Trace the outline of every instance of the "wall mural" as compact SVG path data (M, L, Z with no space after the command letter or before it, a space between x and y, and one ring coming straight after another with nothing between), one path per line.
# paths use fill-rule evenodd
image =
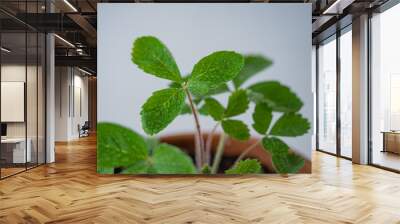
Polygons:
M111 54L102 54L101 42L99 46L99 109L97 171L102 174L243 174L278 173L285 175L290 173L309 172L311 167L309 155L297 151L293 141L310 141L311 123L309 110L304 110L304 99L295 90L299 88L307 88L307 85L294 88L275 76L265 76L266 71L273 68L278 62L274 56L274 51L269 55L243 47L223 48L212 46L199 58L197 54L189 61L194 61L192 68L178 66L179 60L175 58L173 49L168 47L169 43L158 36L136 33L131 41L129 54L123 54L126 58L120 59L132 63L126 70L132 69L131 74L111 73L100 65L102 60L109 60ZM110 12L119 14L119 4L101 4L99 16L105 19ZM111 75L116 80L129 76L146 77L140 82L132 82L130 87L127 79L121 87L115 82L105 82ZM112 118L120 113L129 117L129 107L135 107L139 114L132 113L135 125ZM108 95L123 96L124 92L133 99L122 102L125 97L113 99ZM137 84L144 86L149 94L135 90ZM134 98L139 94L144 97L139 104ZM250 9L242 4L233 4L245 8L245 13ZM185 4L173 4L180 7L193 7ZM103 67L120 67L112 63ZM186 58L191 55L191 49L187 49ZM311 74L303 78L311 82ZM263 4L263 8L271 8L269 4ZM310 155L311 148L303 150ZM176 125L184 126L180 132ZM182 117L186 121L177 123ZM304 71L311 70L306 65ZM108 12L102 17L102 11ZM101 106L107 105L104 111ZM169 9L161 6L161 10ZM146 6L146 11L152 9ZM218 7L212 10L218 12ZM294 74L284 74L289 77ZM313 107L308 103L307 107Z

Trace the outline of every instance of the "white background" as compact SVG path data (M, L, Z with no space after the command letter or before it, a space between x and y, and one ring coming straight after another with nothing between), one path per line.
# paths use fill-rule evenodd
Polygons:
M133 41L138 37L146 35L153 35L160 39L171 51L179 67L182 74L190 73L194 64L203 57L215 51L222 50L232 50L242 53L262 54L272 59L274 63L271 67L247 82L245 86L260 80L277 80L288 86L301 97L304 103L301 113L312 122L313 118L313 105L311 63L311 4L269 4L257 3L231 4L154 4L150 3L136 4L115 4L105 3L99 4L98 11L98 121L106 121L115 122L131 128L143 134L140 121L140 112L141 106L153 91L165 88L169 82L144 73L131 62L131 50ZM190 131L194 131L193 119L189 114L178 118L158 135L165 135ZM301 137L285 139L296 151L310 160L311 154L311 144L312 128L309 133ZM203 129L210 130L214 124L213 120L206 118L202 118ZM238 117L245 121L250 127L252 123L251 117L252 107L245 116ZM226 97L219 97L220 102L226 105Z

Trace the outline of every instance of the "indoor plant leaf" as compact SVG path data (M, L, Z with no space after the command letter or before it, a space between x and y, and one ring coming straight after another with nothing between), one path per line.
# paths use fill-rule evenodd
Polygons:
M142 127L145 132L150 135L156 134L162 130L178 116L181 112L185 102L186 95L183 89L171 88L155 91L152 95L145 103L142 107L141 114Z
M208 116L209 114L207 107L208 106L204 103L198 110L199 114L200 114L204 116Z
M124 174L154 174L156 173L150 162L149 162L150 160L146 159L148 160L139 161L131 165L124 169L121 173Z
M254 174L261 173L262 170L261 165L259 161L255 159L245 159L247 160L242 160L237 163L234 167L225 171L226 174Z
M192 112L190 106L188 104L184 104L180 113L181 115L186 114L191 114Z
M295 113L285 113L276 121L270 132L271 135L282 136L289 136L291 137L305 135L303 134L307 133L310 128L310 124L308 120L304 118L299 114Z
M274 137L263 137L262 142L263 148L268 151L271 155L273 164L277 172L283 174L292 173L296 173L303 167L305 162L303 158L297 155L290 151L288 145L278 138Z
M211 89L205 94L208 96L217 95L222 93L229 92L230 90L227 84L224 83L213 89Z
M192 174L196 173L196 169L191 158L186 153L182 151L178 148L174 146L166 144L158 144L152 151L152 155L149 155L146 160L142 160L132 164L123 170L122 174Z
M218 101L213 98L206 98L204 102L205 109L210 116L216 121L219 121L223 119L225 109Z
M247 126L242 121L236 120L223 120L222 123L222 127L225 133L226 133L231 137L240 140L246 140L250 138L250 132Z
M235 88L239 88L243 83L253 76L265 69L271 65L272 65L272 61L269 59L263 56L259 55L247 55L243 57L245 60L244 65L242 69L238 75L233 79L233 83L235 87Z
M210 89L214 89L218 87L222 84L227 82L231 80L239 73L243 66L244 62L243 56L237 53L230 51L219 51L211 54L201 59L194 67L189 78L188 83L189 88L191 92L195 95L202 95L207 93Z
M202 167L201 172L203 174L211 174L212 172L211 167L207 164L206 164Z
M179 83L182 82L180 72L174 58L168 49L161 41L154 37L150 36L142 36L144 37L137 38L134 42L131 55L132 59L132 62L145 72L156 76L161 78L170 80L175 81Z
M278 173L285 174L292 173L296 173L304 166L305 162L303 158L293 153L289 153L287 154L283 154L273 155L272 157L272 161L275 168Z
M100 167L98 164L97 169L97 173L102 174L114 174L114 168Z
M192 174L196 173L196 169L190 156L189 156L178 148L174 146L166 144L160 144L154 151L153 156L152 154L151 161L153 166L155 170L158 174Z
M283 85L276 81L265 81L267 82L262 82L254 84L249 87L250 91L256 93L257 99L260 99L260 95L262 101L268 104L268 105L273 111L286 112L295 112L301 109L303 105L302 101L301 101L296 94L291 91L288 87ZM254 93L252 97L254 99Z
M98 156L97 154L99 168L111 168L118 167L127 166L136 162L144 160L147 158L147 146L145 141L143 137L131 130L127 128L120 125L106 122L101 122L97 125L97 129L98 137L97 135L98 143L97 145L98 149Z
M226 110L224 114L225 117L231 117L236 116L245 112L248 108L249 104L249 100L247 96L247 94L245 90L235 90L230 96L228 101L228 105Z
M262 139L262 144L263 148L269 152L273 155L280 154L287 154L289 151L289 146L281 140L279 138L273 137L269 137L267 136Z
M265 135L270 125L272 118L272 111L268 106L267 104L263 103L260 103L256 104L252 117L254 122L252 125L255 131L256 130L259 134L264 135Z

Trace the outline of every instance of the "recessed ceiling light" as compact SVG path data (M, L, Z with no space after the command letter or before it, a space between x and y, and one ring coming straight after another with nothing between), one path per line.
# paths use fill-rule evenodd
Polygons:
M78 10L67 0L63 0L65 4L67 4L74 12L78 12Z
M75 48L75 45L68 41L62 37L56 34L53 35L62 41L66 44L73 48Z
M337 12L337 8L336 8L341 0L337 0L332 4L325 10L324 11L322 14L326 14L335 13L340 14L338 13ZM332 10L334 9L335 9L333 13Z
M12 51L4 47L1 47L1 49L0 47L1 51L3 51L7 53L10 53Z
M78 67L78 71L79 70L84 73L90 76L92 76L92 73L89 72L85 70Z

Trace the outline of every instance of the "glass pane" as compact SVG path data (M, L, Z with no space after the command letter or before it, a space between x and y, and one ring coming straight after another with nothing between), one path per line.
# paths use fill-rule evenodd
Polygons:
M39 34L38 36L39 40L38 44L38 75L37 79L38 83L38 163L41 164L45 163L45 56L46 58L45 49L45 34Z
M36 32L27 33L27 54L27 83L26 81L27 88L27 97L26 101L27 105L27 135L28 151L30 147L30 156L31 158L27 164L28 168L33 167L37 165L38 156L37 132L38 132L37 119L37 103L38 93L37 82L38 66L37 68L38 58L38 48L37 50L38 42L38 36Z
M336 153L336 41L334 36L332 40L322 45L318 49L318 62L319 68L318 75L318 113L319 117L318 128L318 145L319 149L332 153Z
M1 157L2 177L8 176L25 170L26 162L31 160L31 152L29 146L27 151L26 136L25 102L26 86L26 33L1 33L1 44L4 50L1 51L1 99Z
M393 169L400 170L400 105L399 101L400 91L400 65L398 56L400 51L400 32L398 32L400 17L400 5L397 5L392 8L380 14L375 15L372 19L372 65L371 96L372 94L371 105L372 111L371 115L372 153L372 163Z
M341 155L347 157L352 158L352 35L351 30L340 36L340 66L341 70L340 75L340 109L341 131Z

